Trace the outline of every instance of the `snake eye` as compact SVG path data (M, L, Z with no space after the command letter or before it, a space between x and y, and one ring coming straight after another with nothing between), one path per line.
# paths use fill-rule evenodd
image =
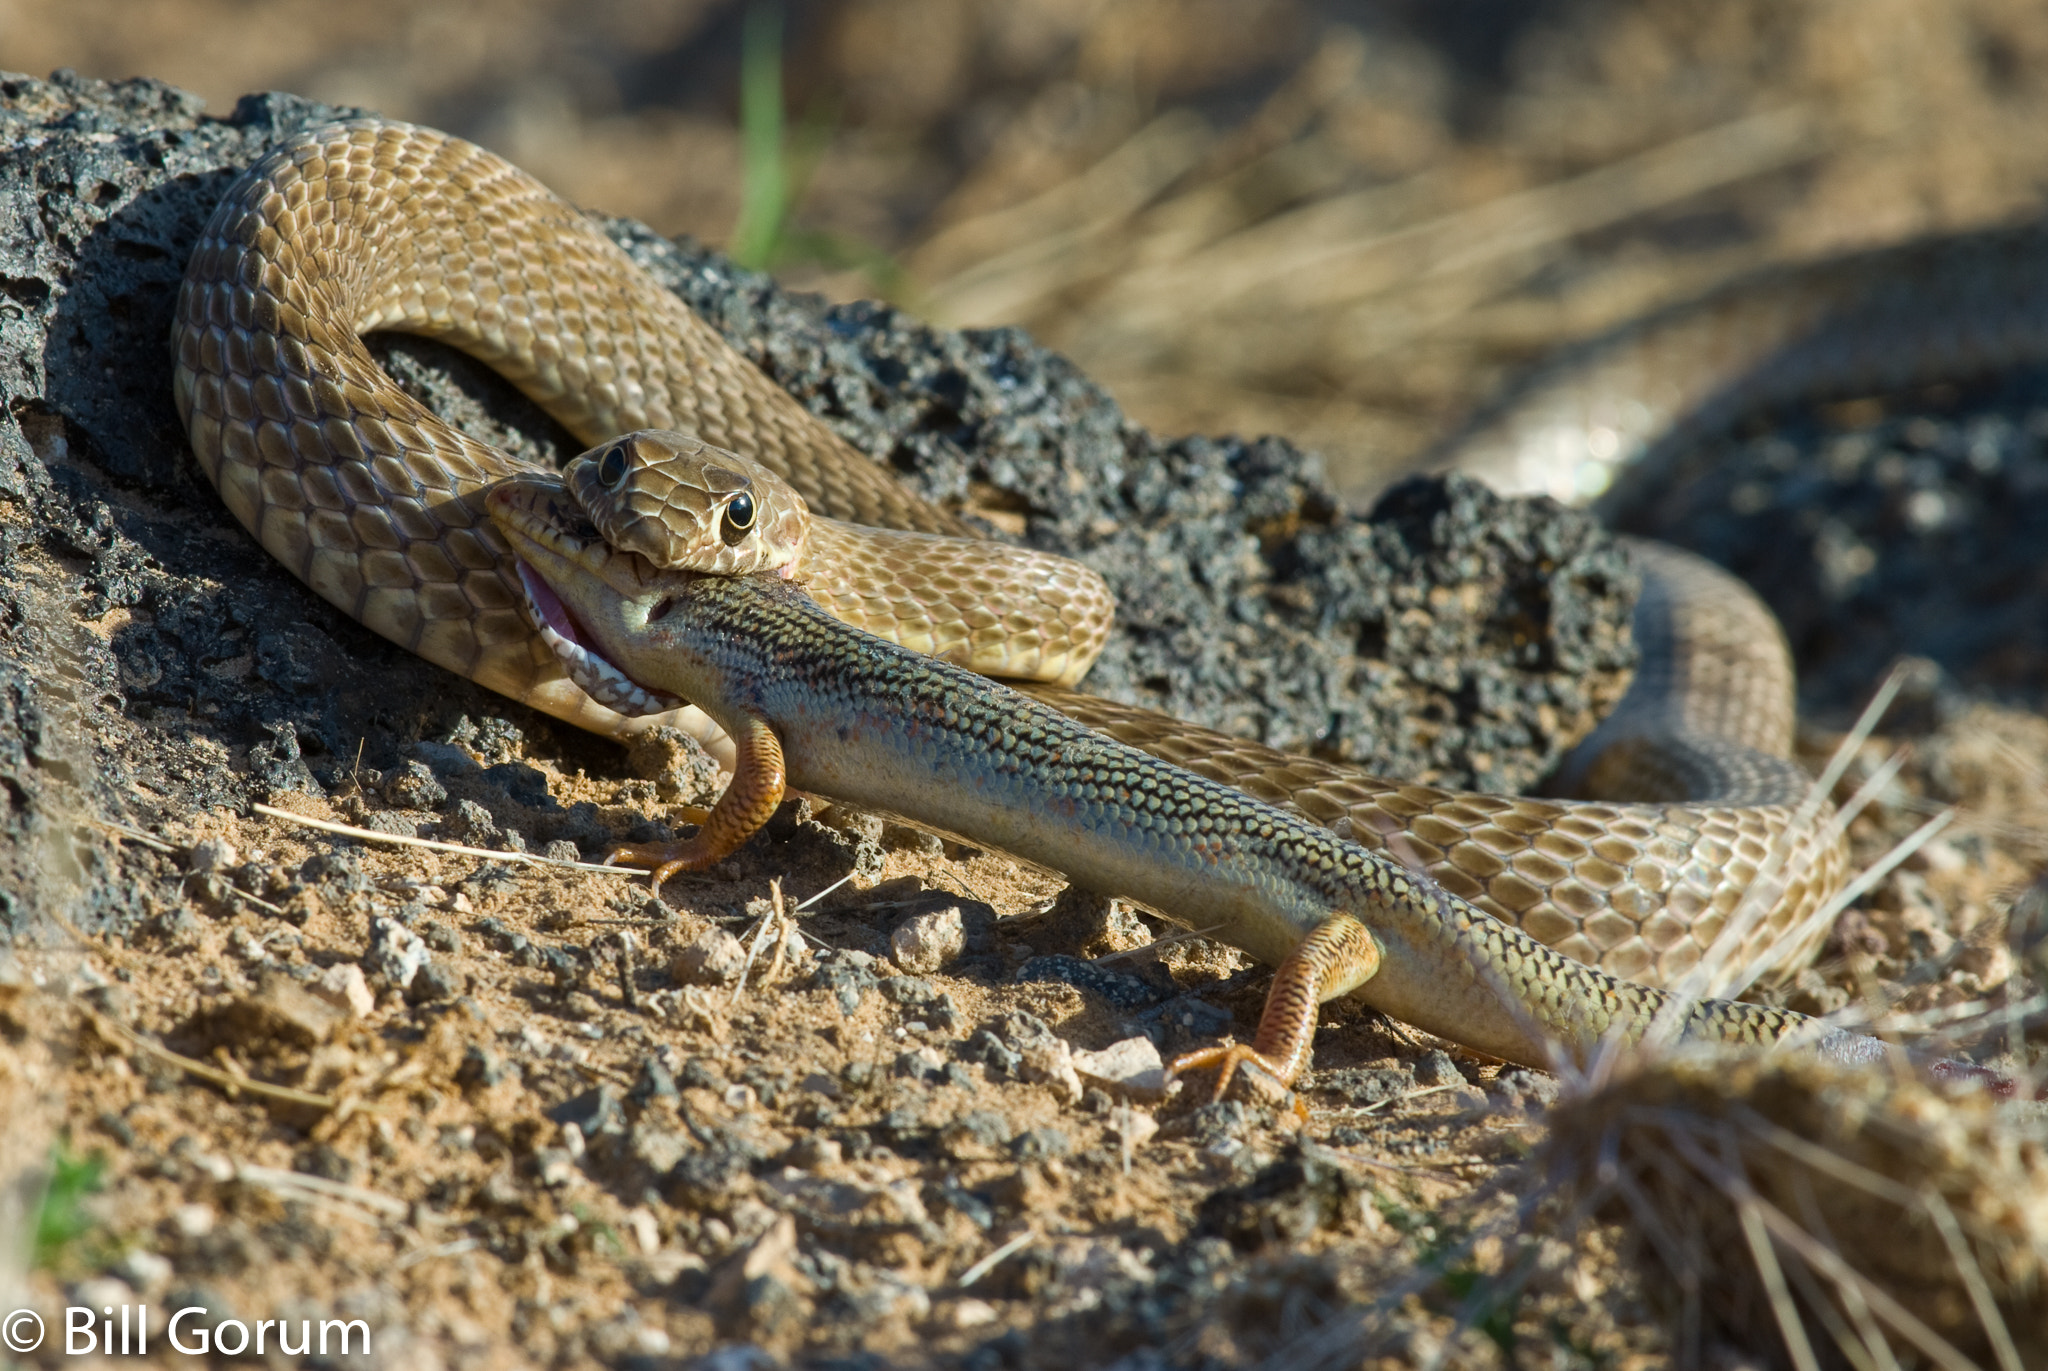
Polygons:
M598 460L597 475L602 485L615 491L625 479L628 471L628 457L624 444L614 444Z
M730 547L744 539L755 523L756 515L755 503L750 495L741 492L726 505L720 531L723 541Z

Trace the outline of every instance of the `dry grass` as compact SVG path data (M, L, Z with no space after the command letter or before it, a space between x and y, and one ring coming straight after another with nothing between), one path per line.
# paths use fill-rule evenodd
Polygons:
M902 299L944 324L1025 325L1111 387L1137 419L1166 431L1280 432L1327 453L1341 485L1365 492L1530 360L1754 268L2031 214L2048 164L2048 12L2029 0L1749 0L1708 7L1676 0L1507 7L1483 20L1300 0L1048 0L981 7L966 0L888 0L807 11L788 38L791 109L823 111L835 130L800 211L804 223L894 255ZM467 4L239 7L210 0L151 6L142 22L117 0L0 0L0 67L122 76L143 70L201 89L221 112L240 90L277 86L439 125L487 142L584 204L723 242L739 212L738 3L586 4L541 0L482 10ZM875 276L812 271L808 280L838 296L873 294ZM1499 42L1497 63L1470 53Z
M1589 1219L1618 1224L1666 1318L1672 1353L1681 1368L1721 1364L1731 1352L1799 1370L1934 1367L1950 1371L2020 1371L2048 1359L2048 1119L2034 1074L2021 1067L2009 1100L1975 1083L1939 1090L1901 1053L1888 1067L1840 1066L1804 1052L1766 1056L1668 1045L1606 1056L1573 1080L1532 1163L1544 1184L1521 1210L1524 1231L1539 1233L1560 1209L1575 1232ZM1982 829L1988 813L2024 823L2039 803L2039 756L2025 718L1983 709L1938 734L1925 767L1945 794L1969 807L1943 809L1867 864L1855 892L1917 855L1940 828ZM1936 1042L2008 1041L2023 1063L2023 1024L2040 1019L2042 995L2027 996L2025 977L2000 976L1997 995L1915 1014L1898 1012L1912 986L1953 970L1954 956L1924 959L1890 987L1864 975L1869 1004L1844 1009L1852 1021L1878 1013L1877 1032L1934 1051ZM1872 750L1871 732L1903 679L1897 670L1839 746L1815 791L1841 783ZM1895 752L1854 779L1855 795L1842 809L1846 827L1883 795L1894 803L1905 753ZM2026 963L2040 887L2014 902L2009 935ZM1726 983L1730 971L1710 950L1701 979ZM1927 805L1904 805L1893 826L1906 827ZM1843 898L1825 913L1831 921L1852 901Z
M1476 135L1460 129L1447 94L1455 80L1435 54L1337 25L1252 117L1223 128L1169 107L1069 178L993 209L945 221L908 255L919 304L945 323L1024 323L1108 384L1140 419L1168 431L1277 430L1326 451L1342 484L1371 489L1489 389L1508 368L1760 266L2002 219L2029 208L2048 147L2041 135L2048 19L2020 3L1850 5L1814 0L1794 6L1578 5L1524 35L1497 124Z
M1682 1365L1697 1365L1716 1341L1794 1367L1920 1365L2017 1371L2048 1356L2048 1132L1982 1092L1946 1096L1904 1075L1839 1068L1806 1056L1755 1057L1686 1053L1641 1063L1553 1111L1542 1163L1551 1181L1585 1212L1621 1221L1638 1237L1674 1324L1674 1348Z

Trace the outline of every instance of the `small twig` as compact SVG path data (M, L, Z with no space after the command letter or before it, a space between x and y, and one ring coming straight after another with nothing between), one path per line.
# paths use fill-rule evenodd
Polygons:
M1012 915L1004 916L998 915L999 920L1007 927L1013 929L1040 920L1049 914L1057 905L1058 897L1047 897L1035 901L1028 907ZM968 896L972 898L981 898L969 890Z
M1454 1158L1434 1163L1398 1163L1368 1156L1359 1152L1325 1143L1318 1144L1346 1160L1368 1167L1398 1174L1448 1176L1456 1179L1459 1173L1452 1168L1491 1167L1494 1163L1478 1157Z
M685 1099L679 1096L674 1106L678 1117L692 1136L701 1146L710 1147L717 1141L716 1135L707 1131L695 1118Z
M609 1081L614 1084L630 1087L633 1083L632 1079L623 1073L608 1067L588 1062L573 1062L573 1067L595 1078Z
M1390 1105L1407 1102L1451 1089L1466 1082L1459 1081L1445 1083L1408 1092L1368 1104L1362 1108L1362 1113L1371 1114Z
M640 1005L634 981L634 942L629 932L622 931L608 936L614 948L621 996L625 1008L636 1011Z
M1873 1023L1876 1028L1901 1034L1925 1033L1994 1013L2022 1020L2048 1007L2048 994L2038 994L1995 1007L1988 1000L1981 998L1915 1012L1888 1011Z
M286 917L284 908L230 883L228 890L232 896L276 917Z
M399 1257L395 1263L395 1270L405 1270L425 1261L437 1258L460 1255L479 1249L480 1243L476 1238L468 1237L447 1242L430 1247L416 1249Z
M235 1180L267 1188L282 1195L305 1195L352 1204L389 1217L402 1218L411 1212L411 1206L406 1202L380 1192L304 1173L240 1162L234 1162Z
M233 1096L242 1092L327 1112L335 1108L335 1097L266 1083L212 1066L154 1043L124 1025L96 1011L88 1010L95 1028L117 1046L125 1045L170 1064L190 1075L218 1086Z
M178 856L181 849L145 831L120 821L96 817L92 817L89 822L139 844L169 855Z
M1183 929L1140 946L1099 956L1090 960L1090 964L1101 965L1147 952L1157 951L1181 943L1207 936L1222 929L1225 925L1217 924L1198 929Z
M743 996L750 973L771 929L778 929L778 952L780 947L779 930L785 918L784 904L779 877L770 880L770 911L760 919L740 974L728 1002L729 1006L736 1006Z
M171 856L189 855L189 848L180 848L144 831L120 821L94 817L91 822L126 839ZM231 884L227 887L232 896L275 916L283 917L284 913L282 907Z
M1038 1236L1035 1230L1027 1229L993 1251L969 1268L961 1277L958 1287L964 1290L974 1284L1002 1261L1034 1242Z
M802 912L852 880L855 873L849 872L846 876L817 892L803 901L795 907L792 913ZM771 888L775 888L772 883Z
M487 849L400 834L387 833L301 815L261 803L253 803L252 809L262 814L298 825L368 841L440 851L514 863L632 877L644 874L630 868L551 858L532 853Z

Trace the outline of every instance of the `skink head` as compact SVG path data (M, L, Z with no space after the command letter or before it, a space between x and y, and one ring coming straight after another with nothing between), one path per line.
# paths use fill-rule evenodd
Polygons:
M632 717L676 708L688 695L685 687L666 681L645 684L617 665L618 645L645 634L652 619L698 576L654 567L644 557L609 546L555 477L533 476L510 479L490 488L485 508L515 553L529 618L576 684L605 706Z

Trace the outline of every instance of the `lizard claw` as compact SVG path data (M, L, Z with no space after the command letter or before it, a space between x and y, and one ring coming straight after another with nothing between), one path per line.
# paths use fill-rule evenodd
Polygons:
M694 838L677 842L621 845L608 853L604 861L605 865L625 864L652 869L652 887L657 891L670 879L684 871L699 870L712 864L717 856L703 853Z
M1211 1098L1212 1103L1221 1101L1240 1066L1248 1066L1269 1079L1283 1092L1289 1087L1288 1073L1282 1064L1246 1043L1231 1043L1197 1050L1176 1058L1169 1067L1169 1077L1177 1077L1186 1072L1216 1067L1220 1070Z

